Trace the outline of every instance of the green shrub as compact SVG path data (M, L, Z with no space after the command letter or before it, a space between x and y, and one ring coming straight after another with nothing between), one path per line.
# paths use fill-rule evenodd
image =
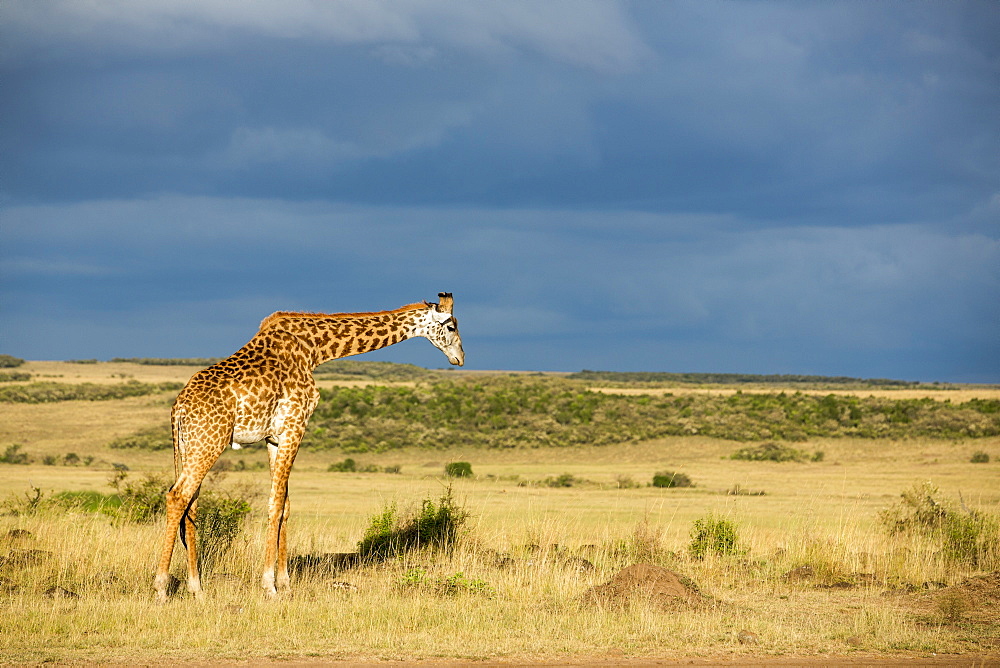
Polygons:
M166 501L165 494L171 483L166 478L152 474L148 474L139 482L131 480L126 469L116 468L109 483L115 490L120 503L114 510L114 515L122 520L140 523L150 523L164 513Z
M429 577L425 569L421 568L414 568L409 570L401 577L400 585L405 588L425 588L441 595L452 596L463 593L491 596L495 593L493 587L481 579L471 579L466 577L463 572L458 572L450 576L434 578Z
M460 529L468 517L468 513L455 502L450 486L437 503L430 499L424 499L419 510L406 517L400 517L394 504L387 505L380 513L370 518L368 527L357 547L362 560L383 561L413 550L428 547L448 549L457 541Z
M24 364L25 360L6 354L0 354L0 368L13 368L18 367Z
M781 462L792 461L796 462L803 461L806 457L805 453L792 447L772 442L763 443L759 445L740 448L729 457L734 460L757 461L768 461Z
M228 496L213 492L199 496L196 523L198 534L200 570L209 574L218 562L228 553L237 537L244 528L247 519L252 509L248 500L237 496Z
M330 464L328 471L331 472L356 472L356 464L355 459L347 458L342 461Z
M450 462L445 467L445 472L446 476L459 478L466 477L472 477L473 473L471 465L469 462Z
M690 531L691 541L688 547L690 555L697 559L703 559L707 554L712 553L719 555L742 555L746 552L739 544L738 534L736 525L729 521L711 516L695 520Z
M0 463L8 464L23 465L30 464L32 460L27 453L21 451L23 446L19 444L12 444L7 446L4 452L0 457Z
M976 451L972 456L970 460L971 463L989 463L990 459L989 454L983 451Z
M693 487L694 483L685 473L665 471L656 473L652 478L652 486L662 488L685 487Z
M1000 522L994 515L965 508L964 503L958 508L951 502L939 498L939 490L928 481L902 493L898 504L880 512L879 518L890 534L911 533L922 535L940 545L941 551L948 561L986 568L996 568L1000 561Z
M571 487L578 483L585 482L582 480L569 473L565 473L554 477L548 477L544 482L545 486L556 488L564 488Z
M13 372L15 373L0 373L0 382L8 382L29 381L32 377L30 373Z
M171 429L168 424L155 427L144 429L127 436L121 437L113 440L107 445L113 449L128 449L132 448L155 451L173 448Z

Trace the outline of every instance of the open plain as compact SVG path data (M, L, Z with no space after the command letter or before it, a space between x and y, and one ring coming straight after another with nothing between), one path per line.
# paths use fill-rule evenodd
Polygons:
M795 462L745 461L729 458L744 443L693 435L600 446L517 448L409 447L366 452L302 449L291 478L290 553L304 558L353 552L373 517L392 503L403 512L451 492L470 517L452 550L416 552L368 566L299 571L291 595L269 602L259 588L264 499L267 487L266 454L261 446L227 452L205 488L250 500L253 512L230 548L205 575L206 601L194 601L181 591L164 607L152 600L152 572L161 523L132 522L80 506L45 502L65 492L111 495L113 476L170 478L170 449L110 448L109 443L165 422L176 389L120 399L0 404L0 451L16 443L31 463L0 464L0 663L133 663L303 661L474 661L557 663L679 661L944 661L970 664L1000 657L1000 563L955 559L926 535L888 532L879 514L899 504L902 493L930 482L940 502L988 518L1000 515L1000 438L907 439L817 438L791 445L822 456ZM196 367L100 363L29 362L20 368L36 381L60 383L184 383ZM690 601L664 606L640 588L615 600L595 600L586 593L634 564L648 564L677 573L693 592ZM962 401L1000 398L997 388L931 388L877 389L880 396ZM723 519L737 531L734 549L692 553L696 525L707 518ZM684 472L694 486L661 489L648 483L660 471ZM594 388L629 393L736 392L733 388ZM447 479L443 467L455 461L470 462L474 476ZM354 471L329 471L346 458L354 460ZM183 580L182 559L176 553L173 573ZM971 463L974 453L987 453L989 462ZM327 380L322 385L375 382Z

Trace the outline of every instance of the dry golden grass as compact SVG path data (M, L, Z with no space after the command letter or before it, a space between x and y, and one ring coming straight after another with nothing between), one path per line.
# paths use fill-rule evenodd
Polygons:
M154 663L323 657L348 661L489 659L528 662L710 657L731 660L762 660L769 657L929 657L931 653L997 657L998 628L921 590L923 582L957 583L978 571L945 562L934 546L919 538L887 536L876 516L915 483L932 479L946 497L1000 515L1000 439L884 441L833 439L796 444L799 449L825 451L823 462L777 464L728 460L737 444L694 436L610 447L493 451L412 449L352 457L362 464L401 466L401 475L326 472L344 453L301 452L291 479L291 553L300 554L352 551L373 514L393 500L403 509L444 492L443 467L449 461L471 461L477 479L452 481L456 497L472 514L467 539L450 555L419 554L402 561L339 573L332 578L297 577L293 594L277 602L266 600L259 589L263 525L260 501L242 539L206 583L207 601L199 604L182 593L164 607L153 603L152 574L160 526L116 523L103 515L58 511L22 516L0 516L0 558L16 550L41 550L37 563L0 567L0 663L83 662ZM109 450L108 441L167 418L169 394L116 401L3 406L0 443L22 443L31 455L74 453L97 458L90 467L0 465L0 499L31 489L109 491L110 462L125 462L136 477L147 471L164 474L173 467L170 451ZM654 561L694 580L712 600L708 606L665 612L640 599L621 609L582 605L580 594L635 561ZM712 513L737 523L747 556L695 560L686 555L691 523ZM451 596L401 584L413 566L441 579L459 573L488 583L494 595L466 592ZM646 486L656 471L666 469L690 474L697 487L665 490ZM140 381L180 380L193 369L128 365ZM87 374L90 364L45 367L63 382L111 382ZM230 472L217 486L244 484L265 492L267 471ZM531 484L566 472L586 482L559 489ZM226 461L265 462L263 450L227 451ZM588 573L566 567L568 557L587 558L596 568ZM782 575L806 564L813 575L796 581ZM45 596L56 585L79 595L77 599ZM969 464L975 450L990 452L991 464ZM17 541L5 537L11 529L26 529L33 536ZM756 635L757 643L743 644L737 637L743 629ZM729 496L735 485L765 496ZM618 489L625 476L643 487ZM355 590L335 589L334 581L350 582ZM179 554L172 570L184 579ZM498 565L498 553L512 560Z

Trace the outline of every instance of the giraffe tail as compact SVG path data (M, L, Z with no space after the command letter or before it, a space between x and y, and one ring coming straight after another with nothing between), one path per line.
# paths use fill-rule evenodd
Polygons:
M175 480L179 477L184 463L185 443L183 430L185 413L184 409L175 407L171 414L171 422L174 460Z
M171 414L171 422L174 458L175 481L170 490L176 485L183 469L186 451L186 446L184 430L184 421L185 413L184 409L175 407ZM179 526L179 537L183 546L187 549L186 532L186 522L192 500L184 510Z

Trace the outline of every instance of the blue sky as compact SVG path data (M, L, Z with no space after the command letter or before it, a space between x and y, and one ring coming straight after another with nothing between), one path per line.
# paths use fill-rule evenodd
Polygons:
M0 21L0 352L31 359L226 356L244 343L273 310L378 311L453 291L470 368L557 370L587 369L827 374L924 380L1000 382L1000 25L1000 4L993 2L441 2L156 0L132 1L5 0ZM447 361L425 341L409 341L368 357L442 368Z

